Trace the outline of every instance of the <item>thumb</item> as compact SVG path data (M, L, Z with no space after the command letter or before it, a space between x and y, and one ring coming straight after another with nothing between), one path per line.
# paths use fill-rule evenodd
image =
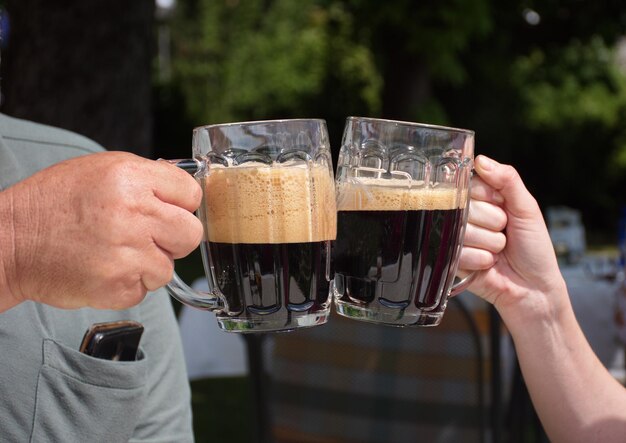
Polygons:
M509 165L501 164L494 160L483 155L478 155L475 160L475 169L483 181L490 186L499 191L504 199L504 205L507 212L514 216L522 218L526 218L534 216L541 212L536 201L527 189L515 168Z

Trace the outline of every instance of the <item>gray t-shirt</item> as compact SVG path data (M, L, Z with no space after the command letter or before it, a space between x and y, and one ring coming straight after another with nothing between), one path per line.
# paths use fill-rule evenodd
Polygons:
M169 298L163 290L149 294L139 306L122 311L106 311L90 309L62 310L28 301L0 314L0 442L193 442L189 385L187 379L177 323ZM100 146L86 138L70 132L13 118L0 114L0 190L58 161L103 150ZM113 362L86 356L78 351L84 333L92 323L128 319L140 321L145 328L140 347L140 360L133 362ZM75 171L82 174L91 171Z

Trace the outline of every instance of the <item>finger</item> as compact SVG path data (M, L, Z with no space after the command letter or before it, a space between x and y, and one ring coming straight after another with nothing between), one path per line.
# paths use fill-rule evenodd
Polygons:
M483 155L476 157L475 166L476 170L485 183L491 186L496 190L500 192L505 201L506 210L518 217L523 218L536 215L540 211L536 201L526 188L521 179L517 171L512 166L501 164Z
M169 253L155 244L142 256L143 264L141 271L141 280L145 288L149 291L153 291L163 286L172 279L174 268L174 259Z
M153 222L152 233L152 238L156 245L157 245L171 255L175 259L181 258L192 252L199 244L203 237L203 229L202 224L198 218L190 212L176 206L167 204L161 204L154 214L156 218Z
M507 220L507 216L504 210L498 206L483 201L475 200L471 200L469 208L468 222L481 227L495 231L502 231L506 226Z
M463 246L459 258L459 275L467 275L469 272L486 270L494 266L497 262L498 258L498 254L482 249Z
M94 279L90 292L92 295L89 299L87 305L96 309L106 309L119 310L129 308L138 304L145 298L147 291L141 279L140 273L126 272L121 275L117 275L113 280L109 279L104 280ZM115 268L120 269L120 265L116 262L103 263L103 267ZM105 271L105 274L111 276L113 271ZM122 267L122 269L130 269L127 267ZM134 260L137 263L141 262Z
M144 299L148 291L142 281L138 281L134 286L127 288L122 292L118 294L113 298L103 298L93 304L91 307L98 309L118 310L127 309L137 305Z
M110 309L119 310L134 306L142 301L146 294L147 290L141 280L141 270L149 258L144 257L135 246L125 244L122 248L108 248L104 251L99 251L95 259L99 263L97 267L87 259L83 264L88 279L90 289L88 306L98 309Z
M196 180L187 172L169 163L161 161L153 161L153 176L155 184L153 189L155 196L165 203L169 203L180 207L192 212L198 208L202 199L202 191L200 186Z
M496 232L472 224L468 224L465 233L463 244L464 247L469 247L479 249L483 249L496 254L501 252L506 247L506 237L503 232Z
M499 205L503 203L504 199L500 193L492 187L486 184L479 176L475 175L472 180L470 191L470 195L473 200L477 200L489 202Z

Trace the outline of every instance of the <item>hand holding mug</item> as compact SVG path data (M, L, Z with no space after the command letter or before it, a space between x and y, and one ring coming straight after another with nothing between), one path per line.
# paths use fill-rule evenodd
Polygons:
M536 310L545 308L546 303L554 305L552 309L559 310L567 300L559 298L546 300L545 294L566 294L565 285L540 208L533 196L527 190L514 167L501 164L484 156L476 158L475 170L479 176L473 179L469 220L461 260L460 269L480 271L469 289L494 305L511 328L519 323L523 329L525 316L532 316Z
M155 290L171 279L174 259L187 255L198 245L202 237L202 225L192 212L198 207L201 197L201 188L187 173L169 164L149 160L124 152L106 152L70 159L47 168L0 193L3 229L0 235L0 246L3 250L1 263L7 290L2 296L4 310L25 300L32 300L63 308L90 307L108 309L123 309L139 303L149 290Z

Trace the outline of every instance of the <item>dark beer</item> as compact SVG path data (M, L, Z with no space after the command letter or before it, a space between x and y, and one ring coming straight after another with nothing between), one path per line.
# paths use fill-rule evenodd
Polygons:
M408 189L390 186L373 186L370 182L367 187L342 184L339 188L338 205L338 230L332 253L335 276L335 294L340 313L345 313L347 308L353 307L361 311L360 316L374 320L399 324L428 324L429 320L422 320L421 311L437 310L446 297L454 278L456 260L459 250L463 211L460 207L460 198L455 189Z
M223 324L230 319L245 320L238 325L246 324L246 317L256 324L263 323L267 330L279 330L325 322L330 304L329 292L330 242L336 235L336 211L333 180L328 168L321 166L308 167L304 165L272 166L256 164L214 169L205 180L206 213L200 215L205 221L207 240L201 245L205 263L209 258L212 265L209 277L227 305L223 313L218 313L218 320Z
M329 242L321 242L274 244L238 244L206 242L202 245L213 259L217 287L225 298L231 316L249 313L263 315L273 314L281 310L292 312L317 312L327 307L329 299L329 283L327 274Z
M457 247L461 214L461 210L368 211L338 211L338 235L333 250L335 278L340 281L338 287L343 288L341 299L363 304L371 303L376 300L384 306L404 309L412 303L418 308L434 307L441 297L450 277L450 266Z

